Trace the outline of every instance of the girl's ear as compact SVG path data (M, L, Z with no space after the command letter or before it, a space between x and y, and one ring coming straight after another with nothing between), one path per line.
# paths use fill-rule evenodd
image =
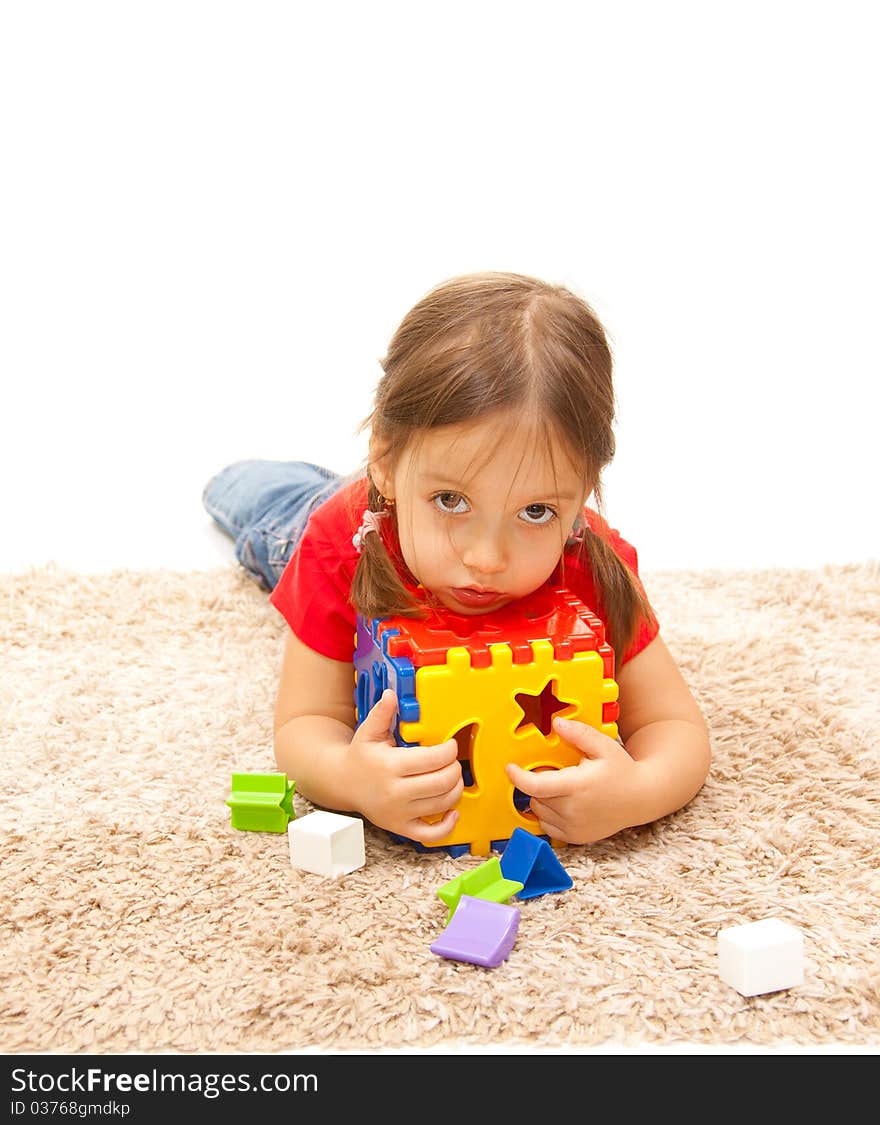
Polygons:
M367 470L370 478L381 495L388 499L394 499L392 482L393 478L390 462L390 450L388 445L374 436L370 438Z

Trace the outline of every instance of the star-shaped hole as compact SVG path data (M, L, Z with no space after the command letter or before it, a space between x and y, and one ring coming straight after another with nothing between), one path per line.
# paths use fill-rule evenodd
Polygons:
M515 730L515 734L532 724L546 737L550 735L553 714L570 709L572 705L569 701L563 701L558 698L554 690L559 685L554 681L549 681L539 693L520 692L515 695L515 702L523 712L523 717Z

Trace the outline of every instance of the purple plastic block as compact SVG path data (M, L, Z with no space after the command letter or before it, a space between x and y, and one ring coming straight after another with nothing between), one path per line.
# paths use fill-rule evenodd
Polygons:
M495 967L508 957L516 938L520 916L518 908L462 894L454 914L440 937L431 944L430 951L446 958L467 962L487 967Z

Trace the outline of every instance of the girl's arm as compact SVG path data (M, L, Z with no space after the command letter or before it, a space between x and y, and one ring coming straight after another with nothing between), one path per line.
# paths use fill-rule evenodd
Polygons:
M335 661L309 648L290 630L286 641L275 706L274 747L277 767L296 782L296 791L314 804L343 812L358 812L377 825L429 845L449 832L458 816L454 809L464 787L454 738L435 747L398 748L390 734L398 704L394 692L386 691L356 732L353 663ZM426 823L422 817L441 817L434 823Z
M343 762L355 729L353 663L335 661L309 648L292 631L288 631L282 662L274 712L274 750L278 768L296 781L297 792L318 805L341 811L357 810L356 794L352 792Z
M711 752L708 729L701 711L662 638L658 635L643 651L621 667L618 677L620 717L618 725L620 736L630 757L638 763L640 782L637 788L631 821L632 825L649 823L680 808L690 801L704 784L710 766Z

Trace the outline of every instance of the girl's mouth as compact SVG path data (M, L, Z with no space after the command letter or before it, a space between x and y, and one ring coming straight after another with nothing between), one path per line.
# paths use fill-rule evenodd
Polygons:
M473 587L465 588L452 588L451 592L456 601L463 605L476 608L481 608L494 604L502 599L504 596L500 591Z

